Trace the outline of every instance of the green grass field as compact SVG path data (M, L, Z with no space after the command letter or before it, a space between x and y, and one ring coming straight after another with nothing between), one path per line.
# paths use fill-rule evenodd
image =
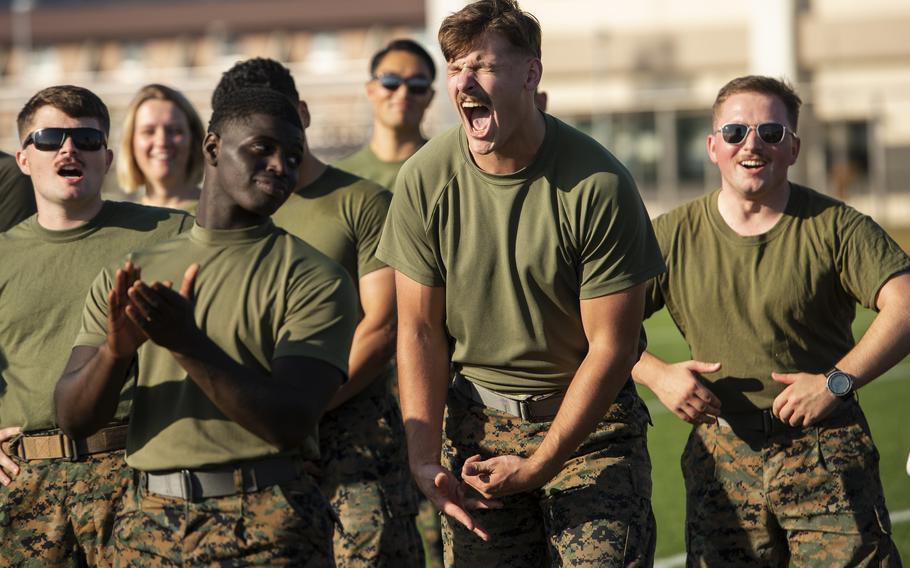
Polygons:
M905 421L910 409L904 406L910 403L910 357L859 392L859 397L881 455L881 473L889 509L895 520L893 535L903 559L910 559L910 506L910 479L905 470L907 457L910 450L910 429ZM679 461L690 426L665 409L653 394L645 388L639 389L652 411L654 426L649 432L649 445L653 466L653 506L658 525L657 559L664 559L664 567L681 563L666 561L684 553L684 491ZM689 360L688 350L666 311L662 310L646 322L650 351L669 361ZM854 325L854 335L859 337L872 320L874 312L861 311Z

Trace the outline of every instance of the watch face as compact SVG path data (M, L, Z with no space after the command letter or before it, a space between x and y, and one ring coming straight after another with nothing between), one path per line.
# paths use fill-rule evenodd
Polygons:
M852 388L852 380L850 376L845 373L839 371L835 371L829 375L827 383L829 390L836 396L843 396L849 393Z

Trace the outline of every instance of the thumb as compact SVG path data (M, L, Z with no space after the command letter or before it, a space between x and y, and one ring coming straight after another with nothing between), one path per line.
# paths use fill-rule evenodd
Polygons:
M709 373L718 371L721 367L721 363L717 362L708 362L696 361L693 360L690 366L690 370L700 373Z
M789 385L794 383L797 379L796 375L792 374L789 374L773 372L771 374L772 379L778 382Z
M180 294L188 300L192 302L194 298L194 288L195 280L200 268L198 263L192 263L186 270L184 274L180 290Z

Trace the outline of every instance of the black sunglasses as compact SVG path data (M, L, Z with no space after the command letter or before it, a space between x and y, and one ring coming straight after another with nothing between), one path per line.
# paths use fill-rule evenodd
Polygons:
M28 134L22 145L23 150L30 144L34 144L35 148L42 151L56 151L60 149L68 136L72 140L75 147L80 150L87 151L96 151L106 147L106 135L98 129L88 127L68 128L59 128L53 127L35 130Z
M409 93L415 95L422 95L427 93L431 85L431 81L427 78L420 75L404 78L397 74L391 73L386 73L373 77L379 82L381 86L390 91L395 91L403 84L405 84Z
M788 132L796 138L796 133L791 130L786 126L782 124L774 122L766 122L754 126L741 123L731 123L725 124L716 132L721 132L724 141L730 144L738 145L744 142L750 130L754 128L759 138L765 143L775 145L780 143Z

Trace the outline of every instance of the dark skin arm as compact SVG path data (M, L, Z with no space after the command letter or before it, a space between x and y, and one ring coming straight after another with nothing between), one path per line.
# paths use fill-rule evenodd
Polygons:
M295 447L310 433L320 418L330 398L343 380L342 372L328 363L308 357L282 357L272 361L272 374L264 374L240 364L229 356L197 327L193 315L192 292L198 266L194 265L187 270L179 293L173 290L170 282L146 284L136 279L127 291L130 302L125 311L131 322L145 333L150 340L170 351L177 361L217 408L229 418L271 444L283 449ZM100 407L103 400L96 398L95 403Z

